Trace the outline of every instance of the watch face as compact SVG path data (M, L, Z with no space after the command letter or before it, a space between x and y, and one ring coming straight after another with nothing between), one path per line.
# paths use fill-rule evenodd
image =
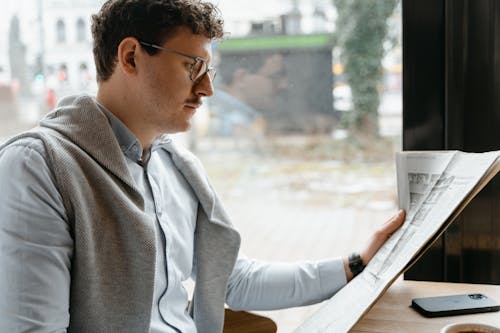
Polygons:
M355 253L354 253L349 256L349 267L353 276L355 276L362 272L365 267L363 263L359 254Z

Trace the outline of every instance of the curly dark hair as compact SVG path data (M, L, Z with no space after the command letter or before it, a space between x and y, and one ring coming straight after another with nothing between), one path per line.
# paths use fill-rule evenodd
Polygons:
M150 43L161 44L174 34L178 28L185 26L191 29L194 34L204 35L211 39L219 39L223 37L223 20L217 7L210 3L199 0L108 0L102 7L100 11L92 16L93 50L98 82L103 82L109 79L115 68L117 60L117 53L118 47L122 40L128 37L133 37ZM147 48L146 51L151 55L156 53L157 49Z

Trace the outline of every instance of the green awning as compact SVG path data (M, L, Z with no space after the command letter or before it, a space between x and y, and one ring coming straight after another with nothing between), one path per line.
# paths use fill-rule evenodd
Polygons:
M218 42L216 48L220 51L238 51L255 50L278 49L307 48L330 47L332 46L332 35L328 34L311 34L313 35L273 36L258 37L236 38L228 39Z

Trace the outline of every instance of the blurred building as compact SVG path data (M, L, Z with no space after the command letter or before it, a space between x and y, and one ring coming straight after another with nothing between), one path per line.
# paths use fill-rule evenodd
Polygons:
M103 1L99 0L44 0L41 6L42 42L40 53L43 72L47 89L54 89L58 94L83 90L94 90L95 84L95 69L92 52L91 21L91 15L97 11Z
M267 132L280 133L329 133L336 121L333 110L332 88L333 84L332 63L332 34L325 31L312 34L303 32L301 23L302 15L295 0L294 5L288 13L283 14L276 20L268 19L252 22L250 32L247 36L227 39L218 44L216 49L219 57L220 80L216 82L221 89L250 106L265 117Z
M25 46L26 52L24 56L25 68L30 84L31 92L37 95L50 89L63 92L68 92L92 88L95 80L95 72L92 51L92 40L90 30L90 16L97 11L104 0L20 0L6 4L2 17L0 45L4 51L10 49L12 43L8 38L11 28L8 23L14 17L18 17L20 26L18 43ZM5 85L16 79L11 67L8 53L3 51L0 55L0 78Z

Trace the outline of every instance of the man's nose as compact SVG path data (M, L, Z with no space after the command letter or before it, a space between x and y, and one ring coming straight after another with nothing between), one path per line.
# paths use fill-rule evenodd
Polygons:
M202 78L197 82L195 83L193 88L194 90L195 95L203 97L209 97L213 95L214 93L214 89L212 80L208 74L204 74Z

